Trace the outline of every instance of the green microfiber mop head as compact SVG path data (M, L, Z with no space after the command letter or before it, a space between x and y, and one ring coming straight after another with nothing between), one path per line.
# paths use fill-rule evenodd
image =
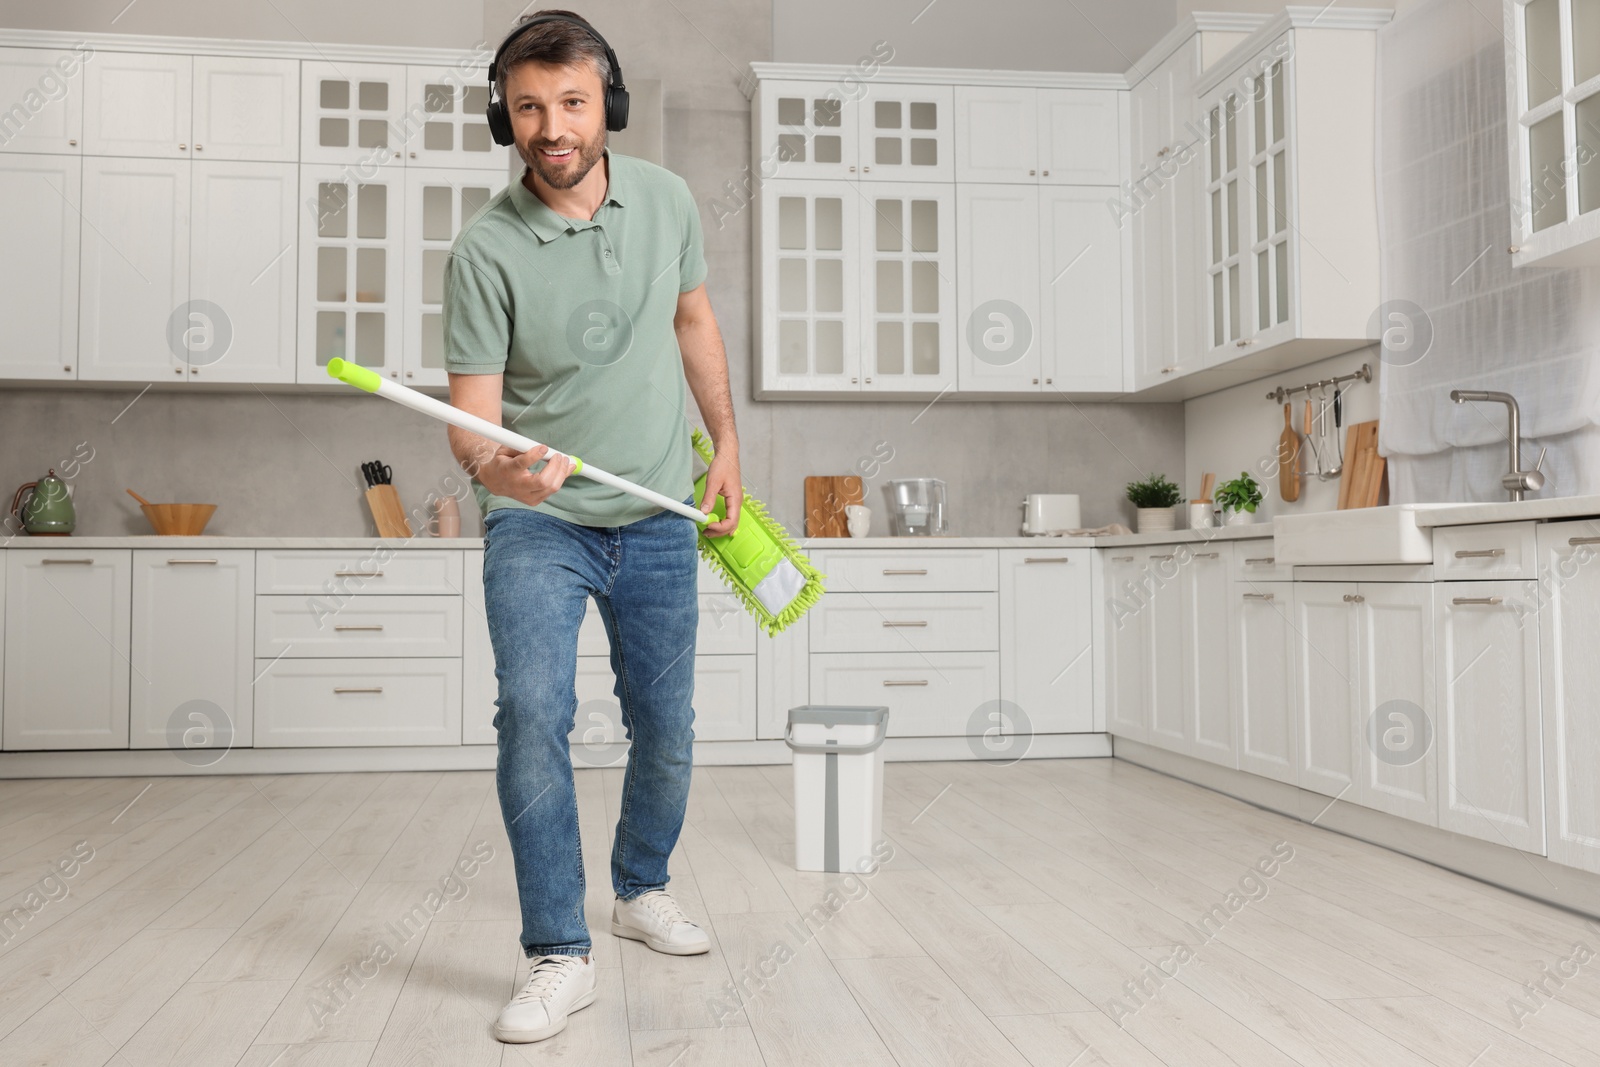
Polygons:
M733 534L709 538L702 527L698 538L699 553L730 588L764 631L773 636L801 617L824 594L823 575L809 562L783 528L768 514L764 506L746 491L740 512L739 524ZM708 466L714 457L713 448L697 428L692 434L693 447ZM726 517L726 504L719 495L711 513L714 522ZM701 474L695 481L696 499L704 499L706 474Z

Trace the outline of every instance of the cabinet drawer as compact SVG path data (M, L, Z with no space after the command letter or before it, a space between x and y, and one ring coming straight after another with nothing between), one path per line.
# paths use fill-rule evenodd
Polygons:
M995 550L910 549L906 550L836 550L817 552L812 555L814 563L826 576L826 587L835 592L926 591L995 591L998 587L998 564Z
M1434 575L1437 580L1490 579L1530 580L1537 576L1537 554L1535 522L1518 522L1434 528L1433 536Z
M257 657L306 658L365 656L372 657L460 657L462 653L462 599L454 596L355 596L339 604L320 597L278 595L255 598L255 647Z
M255 747L458 745L461 741L461 671L459 659L357 659L299 660L287 658L256 661Z
M756 653L758 630L754 620L731 593L699 594L699 622L697 631L695 656ZM609 656L610 647L600 610L591 598L579 630L578 656Z
M1287 581L1293 578L1293 564L1277 562L1274 552L1274 542L1268 539L1242 541L1233 545L1233 581L1263 581L1276 580Z
M998 649L998 608L996 593L899 593L867 594L838 592L826 596L810 611L810 639L812 652L927 652L990 651Z
M963 652L927 656L917 653L848 653L814 654L810 657L810 700L815 704L889 706L888 736L961 736L982 732L985 723L993 723L993 702L1000 698L998 652Z
M328 598L330 607L337 607L341 599L359 594L459 594L462 589L462 554L459 550L395 549L380 548L334 549L257 550L257 593L317 595Z

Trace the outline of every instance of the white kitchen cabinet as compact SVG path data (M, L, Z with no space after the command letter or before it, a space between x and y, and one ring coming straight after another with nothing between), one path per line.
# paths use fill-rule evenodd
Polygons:
M954 194L952 185L876 183L859 187L871 230L864 241L860 288L862 295L861 377L863 391L937 393L956 384L955 279L957 261Z
M950 182L954 176L952 118L954 111L952 87L932 84L900 85L873 82L868 84L864 98L854 105L858 114L860 178L866 181Z
M1238 768L1291 785L1298 784L1298 719L1295 713L1293 658L1295 647L1291 618L1294 608L1294 585L1287 581L1234 582L1230 598L1235 602L1230 614L1232 641L1230 687L1234 712ZM1248 545L1238 546L1240 552L1248 551Z
M926 593L904 592L866 594L840 591L830 594L809 611L807 618L811 647L814 652L907 652L991 651L998 649L998 615L994 593Z
M1600 152L1600 62L1593 6L1586 0L1504 0L1505 58L1512 261L1515 266L1537 264L1543 267L1594 265L1600 258Z
M1103 603L1098 607L1102 614L1102 647L1099 654L1104 665L1107 731L1113 735L1143 742L1150 739L1150 715L1146 700L1145 679L1151 623L1146 609L1149 595L1142 582L1143 570L1135 547L1101 550Z
M1039 191L1040 310L1039 343L1042 391L1122 393L1128 350L1125 340L1129 313L1124 300L1124 251L1128 244L1105 205L1117 192L1113 186L1042 187Z
M356 164L368 167L403 166L402 139L408 68L401 64L305 61L301 61L300 163L305 164Z
M288 657L256 660L254 748L432 745L459 745L461 737L461 660L457 658L421 658L319 659Z
M1038 391L1042 374L1040 333L1039 222L1039 190L1033 186L971 183L956 186L958 267L957 295L958 361L958 387L965 392Z
M82 215L82 163L78 157L61 155L0 154L0 233L5 233L7 245L27 252L0 257L0 321L5 322L6 340L0 347L0 378L71 381L77 377L80 227Z
M1594 772L1600 764L1600 714L1596 714L1596 692L1600 690L1600 661L1594 653L1594 635L1600 632L1600 569L1594 557L1600 550L1600 525L1591 520L1542 524L1537 531L1540 558L1539 615L1543 769L1547 857L1554 861L1600 874L1600 776ZM1503 772L1508 778L1519 770L1508 758Z
M1360 680L1355 715L1357 785L1346 799L1427 825L1438 825L1437 740L1431 736L1437 729L1434 666L1434 613L1429 583L1363 582L1359 583Z
M946 652L935 657L915 652L883 653L814 653L810 657L810 698L818 704L889 706L889 737L934 736L982 736L983 729L993 729L1000 688L998 652Z
M1033 733L1088 732L1094 728L1090 574L1091 552L1087 549L1000 549L999 636L1001 699L1020 709Z
M300 62L288 58L196 55L193 59L193 112L192 117L193 159L201 160L297 163L300 143Z
M131 550L13 547L6 549L6 600L3 748L8 751L105 749L127 749L129 744Z
M497 710L498 682L492 645L487 621L483 583L483 549L464 551L463 601L462 692L462 744L495 744L499 738L492 722Z
M132 611L129 748L185 748L195 752L201 745L231 748L251 746L253 735L253 647L254 551L249 549L193 550L136 549L132 551Z
M1543 756L1540 708L1539 616L1534 606L1523 601L1524 583L1505 581L1438 582L1432 586L1438 703L1437 740L1439 759L1438 824L1443 828L1538 854L1545 854Z
M859 391L861 387L860 329L861 195L857 186L842 182L772 180L761 188L761 254L757 259L757 290L760 296L761 392Z
M1273 371L1368 345L1369 320L1379 303L1375 157L1375 31L1392 16L1374 9L1336 27L1320 24L1313 10L1290 9L1267 23L1201 75L1195 85L1201 108L1204 237L1192 265L1201 284L1203 367L1216 367L1243 358Z
M93 62L94 52L86 43L68 50L0 47L0 99L9 110L0 115L0 153L34 153L76 155L82 152L83 93L82 84L84 63Z
M1032 87L956 85L954 98L956 112L955 177L957 182L1038 185L1039 148L1038 89Z
M1228 767L1238 766L1231 683L1230 627L1226 624L1231 612L1231 556L1235 545L1218 540L1211 542L1180 546L1186 555L1179 581L1182 641L1180 656L1184 746L1189 755Z
M463 649L461 597L355 594L329 606L303 596L263 595L255 598L254 655L265 660L287 655L298 658L366 658L389 657L420 658L459 658Z
M408 385L448 387L448 376L444 366L442 318L444 266L452 243L464 224L497 193L505 187L509 179L503 170L436 170L418 167L408 169L405 178L405 257L404 282L406 289L403 357L404 382Z
M189 294L191 164L186 160L90 157L83 160L83 212L91 223L82 234L79 301L79 379L111 381L181 380L189 367L168 341L169 320Z
M1179 548L1188 546L1151 545L1138 547L1135 552L1143 566L1142 580L1146 597L1140 612L1147 615L1144 685L1144 702L1149 712L1149 744L1188 755L1192 750L1188 718L1190 698L1185 689L1185 617L1184 571L1193 563L1180 563Z
M694 670L694 736L697 741L723 741L754 740L756 736L757 706L757 676L756 655L702 655L697 657Z
M1037 90L1038 152L1039 184L1047 185L1117 186L1124 177L1124 157L1121 132L1126 123L1127 92L1109 89L1042 88Z
M192 127L192 59L190 55L99 51L84 66L85 93L83 149L86 154L104 156L136 156L169 159L189 159Z
M764 179L849 179L857 174L860 146L860 91L845 93L836 82L770 79L760 80L754 101L754 165Z
M192 164L191 231L188 328L176 344L189 380L247 383L293 383L297 312L298 170L292 163L225 162L209 159Z
M1299 746L1296 758L1296 782L1302 788L1355 802L1354 789L1357 780L1355 711L1359 695L1359 614L1355 609L1357 584L1349 582L1294 582L1293 612L1290 624L1294 639L1295 731Z
M336 355L395 379L400 379L403 323L403 206L406 187L403 169L378 170L371 178L353 177L349 168L326 165L300 166L300 200L317 208L300 212L297 380L302 383L331 384L325 366Z
M444 69L413 65L407 67L405 113L402 125L406 166L473 168L494 172L502 187L507 180L513 148L494 144L485 113L490 97L486 68Z

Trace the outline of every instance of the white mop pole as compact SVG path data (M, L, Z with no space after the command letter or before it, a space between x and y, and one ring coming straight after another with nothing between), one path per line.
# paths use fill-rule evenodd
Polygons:
M538 446L538 442L399 383L386 379L367 368L336 357L329 361L328 370L330 376L506 446L525 452ZM546 459L560 457L571 458L575 464L574 473L625 492L702 524L710 522L711 516L690 505L639 485L552 448L546 454Z

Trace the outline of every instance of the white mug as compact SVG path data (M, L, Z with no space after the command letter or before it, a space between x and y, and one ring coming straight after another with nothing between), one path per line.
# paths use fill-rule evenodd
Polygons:
M867 537L870 529L871 510L863 505L846 505L844 509L846 516L849 535L853 538L862 538Z

